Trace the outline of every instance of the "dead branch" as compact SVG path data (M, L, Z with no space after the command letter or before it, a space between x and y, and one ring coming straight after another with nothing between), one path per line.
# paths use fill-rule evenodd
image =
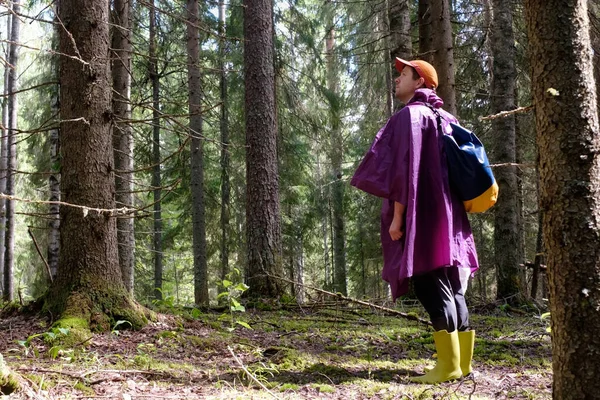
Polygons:
M137 209L133 209L125 207L120 208L108 209L97 208L68 203L60 201L55 201L35 200L25 199L10 195L0 193L0 199L5 199L14 201L18 201L26 203L39 204L55 204L70 207L82 209L85 217L90 211L96 211L94 212L108 214L112 216L124 215L137 212Z
M313 287L281 277L268 274L266 276L284 281L292 284L299 285L307 289L313 290L331 297L335 297L342 300L362 305L402 317L403 318L419 322L428 326L432 326L431 322L418 317L419 316L408 314L403 312L364 301L345 296L340 293L334 293Z
M501 112L496 114L483 117L479 117L480 122L481 121L487 121L506 117L514 114L521 113L526 113L534 109L533 105L525 107L520 107L512 110L504 111Z
M49 265L47 261L44 257L40 249L36 239L32 232L30 228L28 228L28 233L31 238L33 241L35 247L38 254L42 260L45 266L51 283L53 282L53 279L51 271Z

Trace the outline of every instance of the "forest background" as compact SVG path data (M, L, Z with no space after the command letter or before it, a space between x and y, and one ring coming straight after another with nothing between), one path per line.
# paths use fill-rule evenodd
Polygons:
M110 21L110 53L112 110L111 121L115 206L119 272L104 271L108 277L119 276L124 287L140 304L215 305L225 281L246 281L249 295L303 303L319 296L306 285L385 303L390 295L380 276L382 260L379 242L379 200L347 187L348 180L379 128L400 106L392 97L393 59L418 57L432 61L440 75L439 95L467 128L474 130L486 145L502 193L498 203L488 214L470 215L481 265L467 293L472 302L496 301L511 308L525 304L542 314L548 294L542 230L543 211L553 211L540 197L551 180L539 179L538 160L555 156L555 147L541 154L540 107L537 124L532 109L537 81L530 78L542 61L528 41L538 24L521 1L414 1L276 2L253 16L247 3L154 1L112 2ZM85 165L87 153L79 152L64 125L91 122L77 115L67 120L58 83L75 87L77 73L67 74L67 59L82 59L69 48L69 30L59 16L73 16L78 2L3 2L4 86L2 151L0 161L3 217L0 233L0 265L3 299L23 304L69 287L65 277L81 244L64 238L88 237L87 230L73 231L73 208L84 216L107 213L104 207L65 201L60 192L81 196L111 196L111 191L84 191L95 183L65 166ZM577 22L585 14L584 58L599 41L597 3L570 2ZM267 53L244 50L261 25L243 25L252 18L267 25ZM256 110L265 94L274 98L264 115ZM267 71L263 87L247 78L254 72ZM265 198L254 195L260 184L270 187ZM559 97L563 91L545 86L546 96ZM70 112L78 107L77 99L69 98ZM489 117L511 109L519 111L500 117ZM59 227L68 215L71 228ZM261 168L268 172L266 181L260 178ZM91 276L102 277L102 265ZM282 283L281 275L295 283ZM268 78L272 68L272 91Z
M417 3L400 2L399 17L408 22L390 33L386 2L275 3L275 60L278 134L277 141L281 215L282 261L287 277L317 287L333 289L359 297L386 299L388 292L380 277L382 258L379 241L379 200L347 187L349 178L379 129L400 104L392 103L390 52L407 59L419 56ZM147 304L157 297L173 297L178 304L194 304L193 230L188 121L185 23L179 2L156 3L154 8L137 1L132 12L131 121L127 121L133 137L133 205L141 211L134 217L134 239L127 249L135 256L135 298ZM491 98L493 50L491 36L492 3L456 1L452 5L453 66L455 77L455 109L463 125L475 131L485 144L497 176L505 169L513 176L510 187L501 186L503 197L513 199L504 221L491 212L470 216L482 268L471 284L470 295L485 300L522 295L543 298L542 286L530 288L539 270L527 271L541 251L538 241L539 232L535 164L535 135L532 113L515 114L512 139L482 118L495 113ZM202 125L205 210L206 261L211 299L215 300L220 282L233 267L244 270L246 249L244 97L241 5L228 4L224 16L225 36L219 36L218 4L205 3L201 13ZM52 128L56 125L57 87L56 47L53 7L34 2L24 5L20 42L18 112L13 195L32 202L15 201L13 294L25 301L37 298L47 289L49 280L43 257L55 275L59 258L47 252L59 226L51 220L58 215L39 201L50 200L60 161ZM513 1L513 27L515 39L513 52L515 97L506 110L531 104L531 98L522 7ZM154 64L149 53L149 9L156 13ZM159 109L153 106L153 78L150 68L158 69ZM497 277L506 281L507 289L497 295ZM227 143L222 141L223 129L228 130ZM36 238L41 257L28 231ZM342 282L334 283L337 269ZM512 232L508 238L496 231ZM152 123L158 110L158 126ZM6 17L1 32L7 33ZM334 196L340 186L342 195Z

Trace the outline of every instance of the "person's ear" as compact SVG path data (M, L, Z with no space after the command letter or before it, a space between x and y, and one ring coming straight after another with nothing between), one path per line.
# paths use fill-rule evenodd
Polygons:
M420 77L418 80L419 83L418 84L417 88L420 88L425 87L425 81L423 77Z

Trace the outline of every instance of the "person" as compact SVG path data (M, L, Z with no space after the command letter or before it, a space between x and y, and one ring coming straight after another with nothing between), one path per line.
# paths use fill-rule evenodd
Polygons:
M472 373L472 360L475 332L469 328L469 315L464 296L466 287L464 278L478 270L478 261L471 228L462 201L451 191L442 140L444 132L451 133L449 122L457 123L456 118L441 108L444 101L434 93L439 81L433 65L421 60L409 61L397 58L395 64L400 74L395 80L395 97L406 105L390 118L376 136L374 142L357 169L350 184L370 194L383 198L381 217L381 238L384 263L382 276L389 284L394 301L408 291L409 278L413 280L414 292L428 313L435 331L433 335L438 356L436 365L424 375L412 378L415 382L436 383L457 379ZM441 118L442 133L438 128L438 114Z

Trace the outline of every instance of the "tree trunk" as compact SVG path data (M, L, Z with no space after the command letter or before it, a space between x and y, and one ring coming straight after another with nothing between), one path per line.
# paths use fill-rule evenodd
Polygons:
M598 223L600 208L600 180L599 131L595 89L586 0L525 0L525 11L530 46L532 70L531 78L536 120L540 181L540 209L543 213L543 230L546 249L549 278L553 352L553 398L562 400L596 398L600 390L600 364L597 360L600 356L600 318L598 312L600 305L600 227Z
M323 252L324 274L324 286L327 290L331 290L331 280L330 282L331 270L329 252L329 242L328 238L329 226L328 222L329 220L328 214L329 214L327 205L327 194L324 189L321 171L321 164L319 151L317 148L317 160L316 167L317 181L319 184L319 197L318 211L321 221L321 229L323 241Z
M129 321L134 328L141 327L147 320L124 287L119 266L116 225L116 219L111 211L101 211L97 209L111 210L115 208L115 192L111 122L111 87L109 65L109 1L61 0L58 14L65 27L60 32L60 52L67 55L60 58L60 106L62 159L61 182L63 201L74 206L62 206L60 210L61 220L61 248L58 274L46 299L46 308L62 319L55 324L77 328L83 328L82 324L90 323L98 329L109 329L114 321L123 319Z
M398 102L393 95L393 78L395 75L395 58L412 59L412 48L411 25L409 4L408 0L389 0L387 11L387 15L389 22L389 36L387 40L389 44L389 61L387 65L388 96L391 100L388 112L390 116L398 106Z
M48 240L47 260L50 271L51 280L55 279L58 271L60 247L60 206L57 204L49 204ZM49 139L50 144L51 168L52 173L49 177L49 183L50 201L57 202L61 200L60 185L60 132L58 127L49 131L50 136ZM57 115L59 112L58 98L55 98L52 107L53 114ZM55 95L59 96L58 91Z
M0 193L6 193L8 170L8 128L9 124L8 103L7 93L9 93L8 86L8 81L10 68L4 68L4 97L2 103L2 138L0 138ZM6 200L2 198L0 201L0 293L3 299L4 290L5 248L6 218ZM10 40L12 15L8 12L7 19L7 40ZM9 60L10 46L7 46L4 59Z
M494 172L501 194L494 209L495 224L494 235L494 244L496 265L497 287L497 299L510 299L513 304L519 301L517 297L520 292L519 279L519 255L518 202L519 193L516 165L497 167ZM501 0L492 0L492 11L491 48L493 60L492 65L493 69L491 95L492 114L515 109L515 89L516 77L515 56L516 50L513 30L512 3ZM514 164L516 160L516 125L515 115L498 118L492 121L495 143L494 157L497 163L509 163Z
M273 52L273 6L271 0L244 0L244 59L246 127L246 171L247 177L246 202L248 273L249 296L276 298L285 292L280 280L269 278L266 274L282 276L281 243L278 170L277 161L277 129L275 103Z
M588 0L588 13L590 20L590 34L593 51L593 56L594 76L596 84L596 93L600 93L600 1L596 0ZM600 114L600 100L597 105L598 107L598 111Z
M408 0L389 0L389 28L390 53L391 63L393 66L396 56L408 60L412 55L412 48L411 27L409 3Z
M305 302L304 294L305 292L303 284L304 284L304 268L303 235L301 231L296 240L293 244L296 249L294 253L295 267L295 281L299 283L296 287L295 294L296 301L301 304Z
M543 214L538 211L538 229L536 241L536 251L533 268L532 275L531 294L531 298L535 300L538 296L539 286L539 281L541 266L543 262L543 254L544 250L543 245L543 237L542 230L543 218Z
M444 101L444 109L455 115L457 114L455 87L453 44L452 26L450 17L449 0L438 0L430 2L431 12L431 32L433 56L432 63L438 75L439 86L436 90L438 94Z
M153 116L153 144L152 148L153 168L152 182L154 207L153 205L153 242L154 264L154 297L159 300L163 298L162 290L163 288L163 264L162 241L162 221L161 198L162 194L161 183L160 129L160 77L158 71L156 32L157 27L155 3L151 0L149 7L150 16L149 31L149 74L152 86Z
M113 140L115 167L116 203L117 207L123 207L132 208L134 203L133 190L134 175L133 170L133 139L132 128L127 121L131 119L130 95L131 91L131 13L132 5L131 0L114 0L112 48L113 48L112 74L113 82L113 111L116 121L113 127ZM133 294L134 280L135 247L134 220L131 215L117 219L117 228L119 263L125 287L129 292Z
M199 53L200 45L199 35L198 0L187 0L187 18L189 22L187 26L188 76L190 125L189 133L191 137L191 182L193 233L194 272L194 285L195 303L199 305L207 305L209 301L208 294L208 279L207 268L204 187L203 146L202 134L203 130L203 119L201 106L202 96L201 76L199 67L200 61Z
M224 280L229 271L229 236L230 204L230 193L229 166L230 162L229 139L228 112L227 79L226 66L226 43L225 39L226 31L226 6L224 0L219 0L219 32L221 36L219 40L219 53L220 87L221 111L220 118L221 152L220 164L221 162L221 274L221 279Z
M332 200L333 249L334 271L334 278L333 285L334 291L347 295L347 286L345 250L344 201L344 186L342 165L343 159L343 139L341 129L341 99L338 93L339 89L338 71L336 67L334 17L333 12L329 21L330 27L326 42L327 77L329 104L330 102L330 136L329 151L333 183L331 188Z
M433 57L434 49L432 28L433 30L432 19L431 0L418 0L418 13L419 35L419 53L417 57L430 63L433 63Z
M13 66L9 71L7 89L9 94L8 101L8 125L9 129L8 133L7 156L7 172L6 195L14 195L15 191L15 187L14 171L16 170L17 156L16 152L17 150L16 142L18 117L18 104L16 91L18 90L18 75L17 71L19 59L20 19L14 16L20 13L20 0L15 0L12 4L12 12L13 16L11 26L8 63ZM7 199L6 202L6 228L5 245L4 268L4 285L3 296L6 301L12 301L14 297L13 279L14 265L14 249L15 239L14 235L15 225L15 213L16 201Z

